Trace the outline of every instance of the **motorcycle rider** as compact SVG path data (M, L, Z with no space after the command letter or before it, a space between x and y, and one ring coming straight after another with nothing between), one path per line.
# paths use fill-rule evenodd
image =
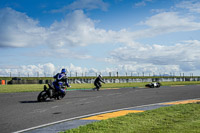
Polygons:
M105 83L102 79L102 75L100 75L95 79L94 84L96 88L93 88L93 90L97 89L98 92L101 86L101 82L103 82L105 85Z
M68 84L67 80L66 71L67 70L63 68L61 71L61 73L57 73L53 78L55 78L55 82L54 80L53 84L55 88L58 92L59 94L60 92L62 96L65 96L66 92L65 94L64 86L62 85L66 85L68 87L72 87Z

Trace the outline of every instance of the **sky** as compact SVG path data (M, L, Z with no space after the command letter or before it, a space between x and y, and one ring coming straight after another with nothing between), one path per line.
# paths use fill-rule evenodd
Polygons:
M69 76L82 75L92 76L97 74L101 74L106 76L110 74L115 75L117 71L121 75L160 75L164 74L175 75L200 75L200 0L58 0L0 0L0 7L0 76L52 76L57 73L63 68L66 68Z

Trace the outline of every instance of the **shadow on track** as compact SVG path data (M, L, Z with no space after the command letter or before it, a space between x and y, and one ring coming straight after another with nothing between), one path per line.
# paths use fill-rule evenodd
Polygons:
M32 101L20 101L20 103L40 103L36 100Z
M21 103L45 103L43 102L39 102L36 100L32 100L34 101L18 101ZM53 102L55 100L47 100L44 102Z

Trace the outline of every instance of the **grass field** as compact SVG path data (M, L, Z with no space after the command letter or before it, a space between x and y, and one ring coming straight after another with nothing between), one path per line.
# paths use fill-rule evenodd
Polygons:
M168 107L164 107L153 110L149 110L141 113L131 113L125 116L118 117L91 123L87 125L78 127L78 128L65 131L65 133L200 133L200 104L198 103L191 103L193 104L177 105L176 105Z
M5 93L22 92L29 92L38 91L42 91L43 89L44 84L23 84L19 85L0 85L0 93ZM146 87L144 86L148 83L144 82L139 82L135 83L112 83L102 84L102 88L106 89L107 88L115 88L132 87ZM162 82L160 83L164 86L179 85L189 85L200 84L200 81L188 81L184 82ZM90 89L94 88L94 85L92 84L71 84L72 87L70 88L68 88L68 90L75 89Z

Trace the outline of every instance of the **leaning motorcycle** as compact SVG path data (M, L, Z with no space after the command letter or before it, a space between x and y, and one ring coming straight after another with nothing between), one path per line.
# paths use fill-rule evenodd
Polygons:
M56 90L54 86L53 85L49 83L47 88L46 84L45 86L44 84L44 90L40 92L37 98L38 103L39 102L43 102L47 100L48 98L51 99L55 99L59 100L63 98L65 95L66 94L63 94ZM64 89L66 90L66 86Z
M150 83L145 85L145 87L152 88L159 88L161 85L161 83L157 82L153 83Z

